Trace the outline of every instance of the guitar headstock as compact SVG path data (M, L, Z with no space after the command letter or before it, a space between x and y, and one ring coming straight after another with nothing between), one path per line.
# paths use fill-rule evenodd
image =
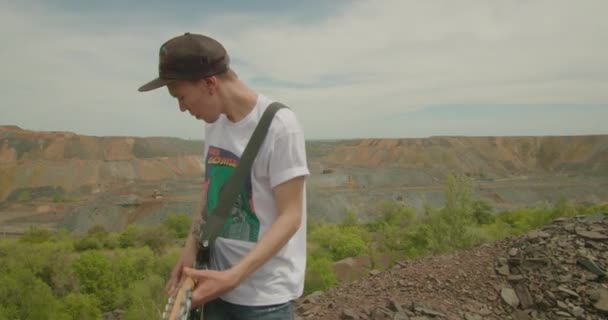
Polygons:
M190 313L190 309L192 300L192 290L194 286L194 281L188 276L183 282L176 296L169 297L162 316L162 320L187 320Z

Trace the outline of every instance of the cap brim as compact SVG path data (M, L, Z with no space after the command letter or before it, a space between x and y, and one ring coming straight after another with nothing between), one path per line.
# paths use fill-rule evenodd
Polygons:
M140 87L138 90L140 92L150 91L167 85L175 80L157 78Z

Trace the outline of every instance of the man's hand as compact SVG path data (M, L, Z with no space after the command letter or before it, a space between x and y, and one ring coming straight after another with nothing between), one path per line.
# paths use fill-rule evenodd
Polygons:
M190 255L185 254L176 264L172 270L170 278L165 287L165 292L170 296L174 296L177 292L183 276L183 272L184 267L189 267L193 266L195 259L195 255L194 253Z
M195 308L208 302L228 292L237 287L241 280L238 275L232 268L224 271L204 270L199 270L187 267L183 268L183 275L191 277L195 283L195 286L192 293L192 308Z

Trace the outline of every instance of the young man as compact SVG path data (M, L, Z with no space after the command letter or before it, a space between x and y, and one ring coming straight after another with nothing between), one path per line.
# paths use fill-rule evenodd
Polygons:
M138 91L147 91L166 86L170 94L177 99L180 110L205 121L205 174L201 207L194 215L191 233L167 284L167 294L174 295L183 275L191 276L197 283L193 293L193 308L204 304L205 319L293 319L293 301L303 293L306 258L306 211L305 178L308 173L303 130L291 109L283 108L276 113L266 137L252 166L251 172L222 232L217 238L211 250L209 271L192 269L195 261L201 216L215 208L224 183L232 173L264 111L273 100L257 93L240 80L230 67L228 53L218 41L203 35L187 33L168 40L159 49L159 77L140 87Z

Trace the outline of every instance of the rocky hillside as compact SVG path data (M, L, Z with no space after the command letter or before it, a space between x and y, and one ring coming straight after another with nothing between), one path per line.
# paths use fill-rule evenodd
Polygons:
M87 193L107 190L114 184L126 183L136 181L154 181L171 180L176 178L200 176L202 169L201 161L202 147L201 142L169 138L101 137L86 136L68 132L40 132L24 130L14 126L0 126L0 202L10 196L13 191L22 189L50 187L65 193L80 191Z
M608 172L608 135L589 136L513 137L433 137L422 139L366 139L339 143L326 154L322 162L328 166L344 165L366 167L388 167L425 170L429 169L454 171L487 178L528 174L540 172L583 172L592 173L600 171L604 173Z
M446 176L452 173L468 175L473 180L475 197L483 199L499 210L555 202L563 194L575 202L608 202L608 135L563 137L437 137L414 139L372 139L337 141L307 141L307 153L312 175L308 181L308 209L311 216L334 222L340 221L349 210L354 210L361 222L370 219L381 201L393 199L420 210L427 202L435 207L443 206ZM52 228L62 227L81 232L96 224L116 231L133 222L156 223L170 212L191 213L199 196L200 180L203 173L202 142L160 137L100 137L80 135L72 132L42 132L26 130L13 126L0 126L0 232L18 233L33 223Z
M575 202L608 202L608 135L590 135L586 136L541 137L435 137L416 139L372 139L318 142L309 146L311 168L319 175L310 181L312 202L309 207L312 213L321 212L331 221L341 221L347 208L362 214L358 217L364 221L370 212L374 212L378 199L389 199L402 202L421 211L426 202L435 207L443 206L446 176L450 174L463 174L472 178L474 196L489 203L498 210L507 210L525 206L536 206L555 202L563 195Z
M581 216L570 219L560 218L541 230L536 230L522 236L509 238L499 242L480 246L469 250L409 261L402 261L393 267L381 272L372 270L369 276L350 283L343 284L326 292L317 292L298 300L297 311L298 319L386 319L417 320L448 319L452 320L505 319L529 320L536 319L608 319L608 220L608 213L591 216Z
M434 137L423 139L372 139L341 141L320 141L308 143L308 155L313 174L331 174L318 179L317 185L324 187L342 187L347 188L387 186L424 186L435 185L449 173L463 173L476 178L487 180L543 174L575 174L608 175L608 135L592 136L538 137ZM60 187L68 192L84 187L91 189L99 189L114 183L140 181L155 181L199 177L202 172L202 142L160 137L139 138L135 137L99 137L79 135L71 132L43 132L24 130L14 126L0 126L0 202L16 189L49 186ZM394 179L396 170L405 175L407 179ZM366 169L375 169L372 177ZM347 175L341 175L345 168L349 168Z

